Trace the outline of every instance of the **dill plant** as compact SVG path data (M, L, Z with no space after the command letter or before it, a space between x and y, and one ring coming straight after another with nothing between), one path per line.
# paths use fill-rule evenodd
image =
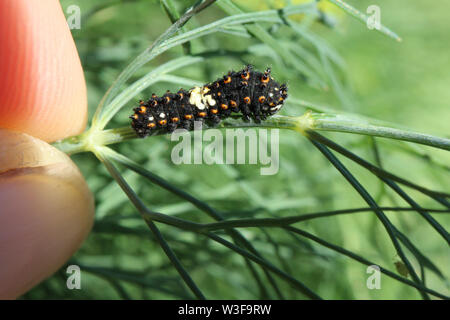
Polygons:
M98 201L98 217L89 243L71 260L88 273L96 288L107 287L114 292L105 297L134 298L259 298L282 299L359 298L347 279L339 275L359 270L360 287L364 287L366 266L378 265L387 282L402 289L405 297L448 299L448 285L443 267L421 249L421 240L414 237L408 220L427 225L427 231L448 247L450 237L444 225L450 206L448 190L434 190L385 169L379 144L393 145L412 157L425 161L437 171L447 175L450 168L428 153L429 147L450 151L450 140L363 116L345 107L356 102L347 86L345 61L327 42L310 29L313 22L327 17L315 1L260 11L245 11L230 0L201 0L181 13L173 0L160 0L161 10L166 13L172 24L122 71L100 101L87 131L53 144L68 154L93 153L101 165L91 159L86 174L99 176L92 185ZM271 177L271 183L255 178L253 182L251 173L233 166L208 168L171 167L167 162L167 142L165 137L154 136L139 141L130 126L115 126L115 119L131 111L130 107L145 90L160 83L188 87L202 83L197 80L175 74L184 68L206 65L210 60L230 59L245 62L255 55L275 66L282 78L293 79L316 90L328 89L345 108L332 108L301 100L301 91L294 85L282 113L258 124L237 119L225 119L218 128L238 128L245 127L274 128L293 132L282 136L282 146L288 148L281 161L288 163L288 172L304 167L291 181L288 173ZM362 206L355 208L336 208L340 201L330 201L338 190L320 187L337 178L345 182L344 191L358 198ZM251 42L246 51L234 51L218 44L218 49L211 50L200 41L207 35L209 44L221 34ZM364 23L369 17L340 0L328 1ZM54 277L27 295L31 298L41 290L66 295L54 288L56 281ZM195 17L210 10L222 11L223 16L203 24ZM125 252L109 259L97 252L101 242L104 248ZM386 41L401 41L400 37L385 26L378 31L387 36ZM358 245L347 246L343 233L354 234L351 238L369 251L358 251ZM443 284L435 287L426 283L430 273ZM324 289L321 284L326 282L343 293L335 296L332 289ZM169 55L168 50L180 46L184 51ZM273 192L258 187L258 182L274 188ZM359 155L361 144L370 161ZM165 199L166 204L152 205L159 198ZM144 74L138 73L150 63L150 70ZM84 298L96 290L91 286L90 292L80 296ZM302 20L290 18L302 14ZM211 182L208 178L218 179L220 183ZM97 278L105 279L102 283L95 282Z

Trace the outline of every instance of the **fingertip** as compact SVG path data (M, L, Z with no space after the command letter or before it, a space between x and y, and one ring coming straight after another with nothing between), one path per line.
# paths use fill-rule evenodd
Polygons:
M0 127L24 132L48 142L80 133L84 130L87 120L87 102L86 87L82 68L76 48L59 2L55 0L32 1L22 0L0 1L0 69L2 73L0 80Z

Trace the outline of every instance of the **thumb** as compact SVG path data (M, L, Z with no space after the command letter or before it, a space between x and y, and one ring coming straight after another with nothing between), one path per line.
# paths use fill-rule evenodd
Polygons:
M79 170L69 157L47 143L25 134L0 129L0 199L0 299L15 298L22 294L57 270L78 248L90 230L93 221L94 205L93 198Z

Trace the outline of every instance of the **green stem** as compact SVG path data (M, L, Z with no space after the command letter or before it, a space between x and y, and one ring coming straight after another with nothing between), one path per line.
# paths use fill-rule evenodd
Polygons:
M119 128L99 131L94 131L92 128L79 135L60 140L53 143L53 146L70 155L83 152L93 152L95 148L132 139L137 138L135 131L130 127Z
M131 126L127 127L103 130L97 130L91 129L79 135L70 137L53 143L53 146L70 155L83 152L91 152L99 147L117 143L128 140L139 138ZM264 128L283 128L296 130L300 117L280 116L275 116L258 124L253 122L245 122L239 119L230 118L223 121L217 126L212 127L204 124L201 129L222 128L249 128L253 127ZM154 131L156 132L151 136L165 134L166 133Z
M312 130L342 132L358 134L381 137L412 142L430 146L450 151L450 139L442 138L426 134L400 129L363 123L347 117L333 114L311 114L313 121Z
M346 209L313 213L277 218L243 218L235 220L229 220L217 222L202 224L199 227L198 232L224 230L232 228L243 228L266 227L283 227L313 219L328 217L332 216L350 214L364 212L373 212L375 209L369 207L363 208ZM415 212L416 209L408 207L380 207L380 210L398 212ZM439 213L449 213L450 210L446 209L423 209L430 212Z
M250 122L245 122L237 118L230 118L223 120L217 127L211 127L206 124L203 125L203 129L218 128L273 128L294 130L308 137L308 132L319 131L329 131L368 135L412 142L430 146L450 151L450 139L443 138L421 133L400 129L378 125L371 124L343 115L324 113L314 113L310 111L301 116L288 116L276 115L260 123ZM138 138L132 127L124 127L115 129L101 130L97 130L91 129L82 134L64 139L54 143L53 145L65 153L72 154L94 150L95 148L128 140ZM154 135L160 135L165 133L155 131Z

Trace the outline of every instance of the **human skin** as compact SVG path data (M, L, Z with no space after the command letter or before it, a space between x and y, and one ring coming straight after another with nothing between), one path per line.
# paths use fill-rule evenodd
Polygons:
M94 200L81 173L69 157L47 143L80 133L85 129L87 114L87 101L85 80L76 48L59 2L55 0L1 0L0 5L0 115L0 299L15 299L59 269L80 246L92 227L94 211Z
M87 110L86 87L82 68L76 48L59 2L55 0L29 1L25 0L0 1L0 69L1 73L0 82L0 127L27 133L42 140L49 142L80 133L85 129L87 117Z

